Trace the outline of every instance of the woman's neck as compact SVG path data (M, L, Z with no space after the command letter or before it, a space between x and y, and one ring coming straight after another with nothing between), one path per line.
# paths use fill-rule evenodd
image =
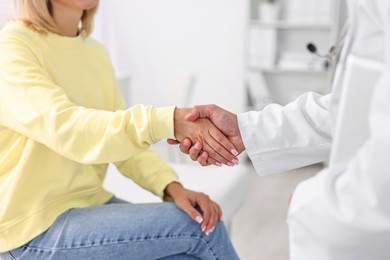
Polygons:
M59 34L63 36L74 37L78 35L79 31L79 25L81 18L83 14L83 10L75 9L69 7L57 2L58 1L52 1L52 16L57 25L59 30Z

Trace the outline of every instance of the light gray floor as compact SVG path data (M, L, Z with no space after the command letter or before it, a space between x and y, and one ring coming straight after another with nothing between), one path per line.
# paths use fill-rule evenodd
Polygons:
M312 176L322 168L322 165L315 165L262 178L258 177L254 172L251 175L251 186L244 204L233 218L231 227L231 238L241 259L246 260L284 260L288 259L288 232L285 220L288 206L288 199L297 184L303 180Z

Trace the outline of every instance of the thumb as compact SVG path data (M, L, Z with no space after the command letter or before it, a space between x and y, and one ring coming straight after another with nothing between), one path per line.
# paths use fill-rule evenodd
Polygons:
M190 112L185 116L185 120L190 121L194 121L198 119L199 118L210 118L210 112L208 106L194 106Z
M197 120L200 116L198 112L193 110L196 110L193 108L190 113L189 113L185 116L185 120L189 121L193 121Z

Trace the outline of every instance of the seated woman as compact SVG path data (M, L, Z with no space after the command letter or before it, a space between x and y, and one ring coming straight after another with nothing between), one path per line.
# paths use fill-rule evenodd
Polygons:
M183 120L189 110L172 107L158 108L140 105L126 109L116 85L114 73L105 49L89 36L93 17L99 0L19 0L20 20L8 22L0 34L0 249L0 259L222 259L238 259L221 220L222 214L219 206L206 195L186 189L179 183L173 170L149 149L149 145L163 138L174 138L180 140L186 135L194 142L202 142L203 146L219 163L230 164L238 158L229 153L236 148L207 119L193 123ZM135 205L117 199L101 187L108 163L114 163L121 172L158 196L173 200L174 203L141 204Z

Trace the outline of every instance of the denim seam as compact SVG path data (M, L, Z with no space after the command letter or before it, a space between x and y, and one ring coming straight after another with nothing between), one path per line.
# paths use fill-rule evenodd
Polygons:
M99 246L103 246L119 244L133 242L138 242L162 239L179 238L195 239L199 239L206 245L209 252L215 257L215 253L214 252L210 246L207 240L206 240L201 236L202 237L192 236L168 236L164 237L160 237L142 238L138 238L130 240L125 239L123 240L114 241L110 242L104 242L100 244L95 244L78 246L63 248L40 248L32 246L24 246L22 247L28 250L39 251L57 251L66 250L77 249L90 248Z
M13 260L17 260L16 259L9 250L8 253L10 255Z

